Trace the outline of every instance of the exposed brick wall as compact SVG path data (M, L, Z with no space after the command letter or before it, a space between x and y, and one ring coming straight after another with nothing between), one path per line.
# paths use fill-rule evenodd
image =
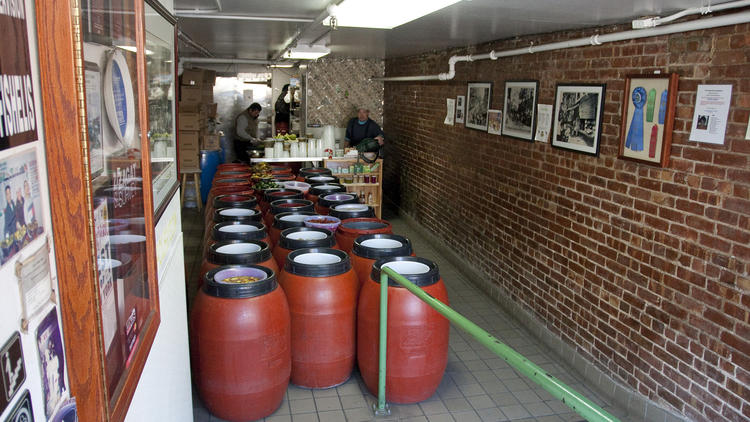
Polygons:
M750 141L743 140L750 110L750 23L737 26L501 59L458 64L455 80L442 82L388 82L385 86L385 119L388 123L385 192L405 210L540 319L589 359L650 399L669 405L693 420L734 421L750 419L750 169ZM491 108L502 108L504 80L539 79L541 104L553 104L556 82L607 83L600 156L593 157L464 128L444 125L445 99L466 94L467 81L494 81ZM654 69L681 75L669 166L664 169L617 159L625 75L653 73ZM629 29L622 25L601 29L540 35L386 61L386 76L446 73L448 58L453 54L481 53ZM688 140L697 86L702 83L733 84L732 100L725 145L699 144Z

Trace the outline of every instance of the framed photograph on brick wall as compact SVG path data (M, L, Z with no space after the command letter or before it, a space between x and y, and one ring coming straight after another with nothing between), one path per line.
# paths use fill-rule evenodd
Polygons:
M534 80L526 81L505 81L504 109L502 133L503 135L533 142L534 140L538 91L538 81Z
M488 128L488 112L491 98L492 82L468 82L467 105L465 126L469 128L480 130L486 132Z
M605 90L606 84L558 84L556 91L552 144L553 147L575 151L594 156L598 156L600 142Z
M678 74L671 74L632 75L626 76L625 93L622 106L622 121L620 137L619 153L617 157L648 164L663 166L668 165L677 94Z

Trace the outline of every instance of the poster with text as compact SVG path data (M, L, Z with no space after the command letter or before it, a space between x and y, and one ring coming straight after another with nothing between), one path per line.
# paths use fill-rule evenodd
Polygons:
M32 80L26 16L24 0L0 2L0 65L0 131L0 150L20 145L37 139L36 116L37 110L34 101L34 89Z
M2 194L0 201L0 266L4 264L36 238L44 232L42 217L42 204L38 165L35 148L21 153L10 155L0 162L0 187Z

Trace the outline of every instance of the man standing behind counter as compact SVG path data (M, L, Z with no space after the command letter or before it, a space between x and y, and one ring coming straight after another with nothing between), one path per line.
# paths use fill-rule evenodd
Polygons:
M249 157L246 150L253 145L259 144L258 133L258 117L262 109L259 103L252 103L249 107L238 115L235 120L235 131L234 148L237 159L243 162L249 162Z
M381 146L384 144L384 134L381 128L376 122L369 118L369 110L362 107L358 109L357 117L353 118L348 122L346 130L345 145L347 147L355 147L364 139L371 138L376 139Z

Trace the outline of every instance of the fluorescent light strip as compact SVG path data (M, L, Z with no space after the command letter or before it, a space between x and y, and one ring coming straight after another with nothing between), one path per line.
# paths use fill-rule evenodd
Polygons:
M461 0L380 0L376 1L368 0L344 0L341 4L331 9L331 16L335 16L337 25L343 27L356 27L369 28L390 29L422 17L456 3ZM323 21L324 25L330 25L330 17Z

